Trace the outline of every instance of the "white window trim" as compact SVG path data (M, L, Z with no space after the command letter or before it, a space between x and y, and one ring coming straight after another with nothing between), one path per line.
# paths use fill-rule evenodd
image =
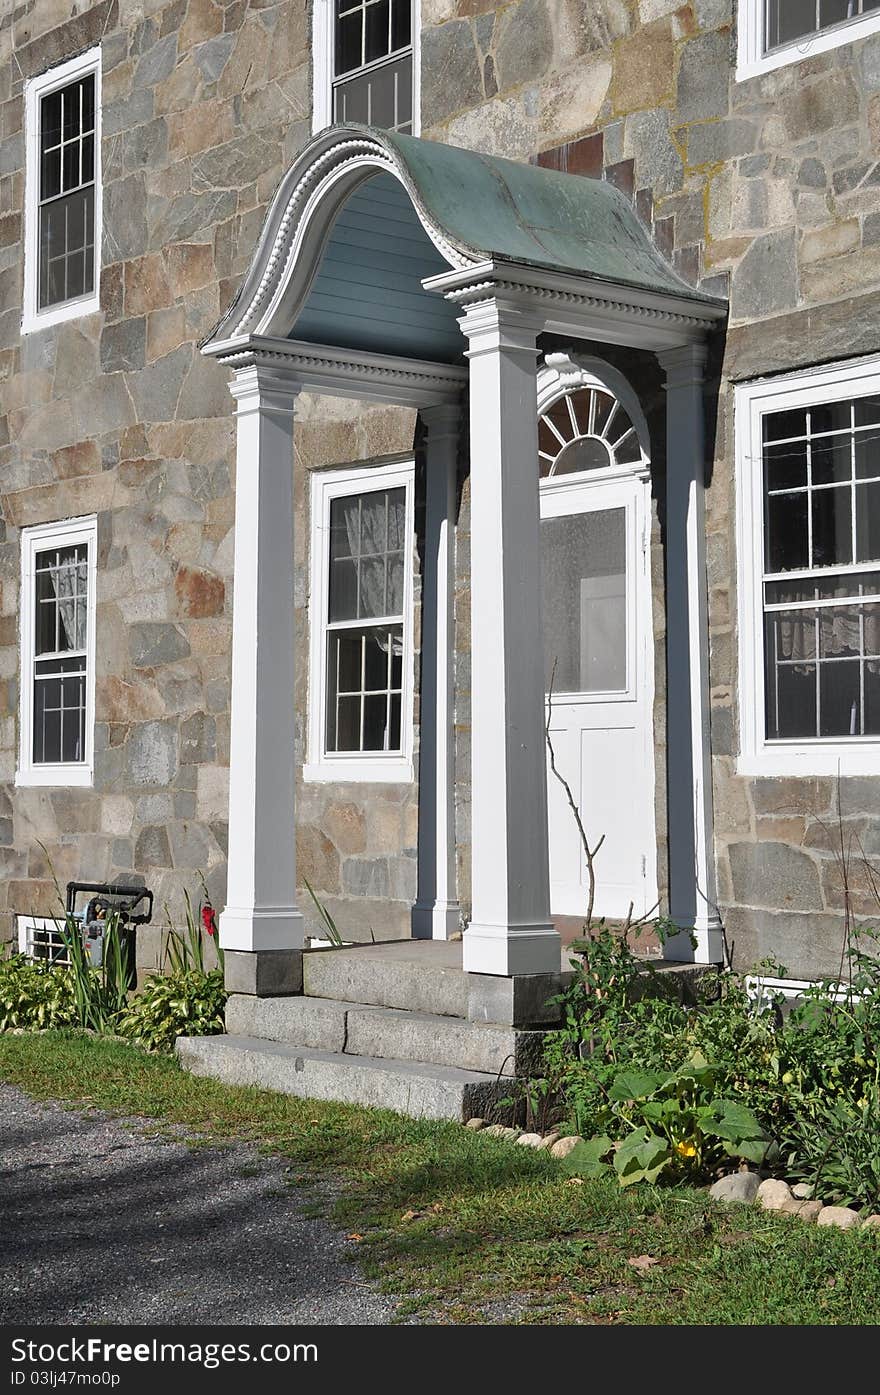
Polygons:
M102 233L102 186L101 153L102 117L101 102L101 50L98 46L30 80L25 87L25 131L26 153L25 189L24 301L21 329L23 335L98 311L100 307L100 289ZM51 92L90 74L95 74L95 116L94 289L92 293L41 311L38 307L39 244L39 116L41 99Z
M15 780L16 786L63 787L89 787L93 784L94 764L97 544L97 519L95 515L23 529L21 538L20 645L20 731L19 766ZM34 643L35 554L47 547L79 544L88 544L88 594L86 679L85 760L77 763L34 763L33 758L33 672L35 660Z
M312 103L312 134L317 134L333 123L332 105L334 34L334 0L313 0L312 19L312 54L313 76ZM420 135L420 91L421 86L420 43L420 0L413 0L412 26L412 46L413 100L412 135Z
M736 80L740 82L857 41L880 30L880 10L876 10L816 33L808 35L767 53L762 52L766 0L738 0L738 32Z
M762 418L765 414L837 399L854 398L880 391L880 354L828 368L816 368L778 378L735 386L735 420L739 693L740 746L736 773L749 776L880 775L880 737L770 741L765 736L764 622L762 588L763 566L763 514Z
M308 782L411 783L413 779L414 631L413 618L413 565L404 567L403 628L404 632L403 687L401 698L401 752L325 753L323 742L326 704L326 620L329 598L329 576L330 504L333 499L354 494L404 487L406 491L406 516L407 556L411 556L414 533L414 461L378 466L313 473L311 483L309 658L308 760L303 768L303 779Z

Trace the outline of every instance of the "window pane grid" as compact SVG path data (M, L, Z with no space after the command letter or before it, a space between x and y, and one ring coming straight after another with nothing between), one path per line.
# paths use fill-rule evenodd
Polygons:
M780 46L829 29L841 26L878 8L880 0L767 0L765 15L764 51L767 53Z
M875 397L828 402L763 418L765 517L763 595L765 651L766 736L772 740L855 738L880 735L880 476L880 405Z
M95 76L91 74L40 99L39 258L39 281L38 302L41 309L81 297L94 290L95 128Z
M406 489L396 488L331 499L330 506L329 591L326 625L327 681L325 752L399 752L402 748L402 714L405 580Z
M88 544L47 548L36 554L34 573L34 661L32 681L33 709L32 757L35 764L81 763L85 761L88 603Z
M337 0L334 25L333 120L340 122L351 122L373 125L406 133L412 131L412 21L411 0Z

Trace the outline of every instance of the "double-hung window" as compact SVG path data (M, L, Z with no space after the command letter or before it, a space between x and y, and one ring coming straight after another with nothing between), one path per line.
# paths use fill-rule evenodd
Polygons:
M100 49L96 49L29 82L26 92L26 228L24 332L99 309L99 291L101 206L100 189Z
M22 537L20 753L17 783L37 785L87 785L92 783L95 654L96 521L93 517L24 529Z
M404 133L414 133L415 85L414 0L315 0L313 57L314 65L314 127L316 131L333 122L366 124Z
M739 0L738 47L737 78L742 80L859 39L880 28L880 0Z
M412 681L412 508L413 466L407 465L318 474L313 478L312 539L310 749L306 778L405 781L412 779Z
M737 389L740 632L742 760L752 773L861 773L880 768L880 362L876 360Z

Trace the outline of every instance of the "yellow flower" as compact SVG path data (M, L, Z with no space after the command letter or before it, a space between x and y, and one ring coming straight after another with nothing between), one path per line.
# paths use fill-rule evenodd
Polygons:
M676 1151L683 1157L690 1158L696 1156L696 1148L694 1144L687 1142L680 1142L676 1144Z

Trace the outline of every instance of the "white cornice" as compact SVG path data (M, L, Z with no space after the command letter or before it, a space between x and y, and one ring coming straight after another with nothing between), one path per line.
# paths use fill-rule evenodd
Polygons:
M289 392L312 391L361 400L375 400L417 408L456 402L467 384L467 369L460 366L446 365L263 336L248 336L213 344L208 351L238 374L257 366L271 368L275 379L286 382Z

